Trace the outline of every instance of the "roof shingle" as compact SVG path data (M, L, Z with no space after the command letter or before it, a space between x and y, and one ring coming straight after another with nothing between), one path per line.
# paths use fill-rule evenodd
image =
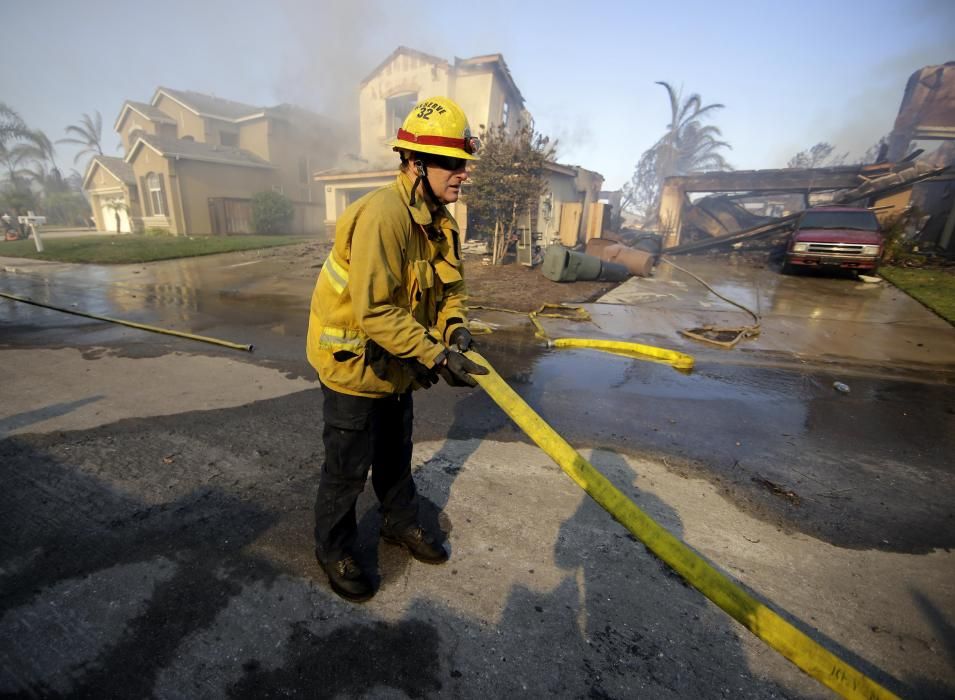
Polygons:
M133 169L124 159L116 157L100 155L96 155L92 160L98 163L109 172L122 181L127 184L136 184L136 178Z
M161 87L157 90L157 95L164 92L170 97L198 113L204 116L222 118L228 120L236 120L262 113L266 108L233 101L197 92L178 90Z
M168 115L152 105L145 103L127 100L126 104L133 109L154 122L163 123L176 124L175 120Z
M250 152L243 149L180 139L172 139L155 135L145 134L140 134L139 138L166 157L177 157L181 158L221 164L263 168L269 168L273 167L269 162Z

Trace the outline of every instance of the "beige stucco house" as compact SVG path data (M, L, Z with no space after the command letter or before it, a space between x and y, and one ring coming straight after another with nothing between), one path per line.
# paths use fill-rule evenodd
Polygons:
M537 218L532 227L544 245L555 242L571 247L598 236L610 225L609 216L605 214L605 206L599 202L604 179L599 173L577 166L549 163L546 167L547 190L541 198Z
M313 179L324 188L327 223L332 224L347 206L365 194L392 181L399 161L387 142L392 139L413 105L420 99L431 96L446 96L458 102L468 116L474 134L501 125L514 134L522 123L533 123L523 98L502 55L494 54L450 61L400 46L361 82L359 94L360 153L343 167L316 172ZM566 240L585 240L592 207L597 201L603 180L600 175L577 167L553 163L547 169L548 189L541 201L541 210L536 218L537 231L547 243L560 237ZM466 236L467 227L466 204L460 201L449 207Z
M157 228L188 235L245 233L252 232L250 198L256 193L273 189L293 201L296 215L290 233L318 232L324 229L324 189L312 180L310 173L335 161L342 141L334 124L318 115L288 104L266 108L253 106L200 93L159 87L149 103L125 101L114 126L122 141L125 157L96 156L88 167L84 180L98 230L126 232Z

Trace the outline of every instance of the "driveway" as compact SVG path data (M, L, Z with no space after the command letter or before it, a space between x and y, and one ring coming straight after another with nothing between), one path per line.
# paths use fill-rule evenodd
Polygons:
M56 303L258 345L252 355L0 301L0 475L0 692L37 696L86 695L129 697L499 696L515 694L608 697L817 697L827 693L674 576L581 492L481 393L437 387L417 398L415 466L427 518L446 531L453 558L445 567L425 567L377 541L374 498L362 496L362 558L378 573L379 593L367 606L348 606L330 593L310 554L311 505L322 455L317 384L301 358L307 297L316 269L241 255L123 268L36 265L2 259L0 289ZM955 487L950 456L955 452L952 328L897 291L847 280L784 278L760 267L691 260L687 267L762 315L762 334L729 351L680 338L678 328L750 321L677 271L628 282L589 308L594 324L546 320L548 334L626 337L692 352L698 361L693 373L607 355L543 349L521 315L479 313L499 330L483 339L483 352L532 406L647 512L725 571L859 668L906 697L942 697L953 694L955 586L952 581Z
M955 328L888 282L868 283L847 275L825 275L810 273L784 276L761 262L705 256L701 257L674 257L672 262L710 283L717 292L757 313L761 318L761 333L756 339L744 341L739 347L746 354L778 355L814 362L830 362L836 365L870 365L896 370L906 368L955 374ZM606 321L598 321L610 333L627 333L621 324L630 324L629 333L638 328L642 332L672 339L674 328L690 328L710 324L718 326L751 325L749 315L718 298L692 277L664 262L651 279L632 278L599 300L603 303L626 305L627 313L609 313ZM680 343L688 348L695 343Z

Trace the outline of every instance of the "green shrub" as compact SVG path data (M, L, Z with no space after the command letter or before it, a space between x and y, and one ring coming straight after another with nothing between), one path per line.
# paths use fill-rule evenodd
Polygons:
M158 227L147 227L141 233L146 236L159 237L170 237L173 235L168 228Z
M286 233L290 228L294 215L294 208L292 202L282 194L272 191L266 191L255 194L251 199L253 226L257 234L267 234Z
M908 221L917 217L917 212L912 211L909 215L897 215L882 221L883 239L883 251L882 263L903 262L912 253L913 242L905 236Z

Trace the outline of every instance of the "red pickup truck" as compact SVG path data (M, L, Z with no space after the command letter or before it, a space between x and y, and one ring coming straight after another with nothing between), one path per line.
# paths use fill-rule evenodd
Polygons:
M789 239L782 271L787 274L804 267L836 267L871 273L877 270L883 251L883 238L880 225L875 215L868 209L861 208L827 206L806 210L797 221L796 227Z

